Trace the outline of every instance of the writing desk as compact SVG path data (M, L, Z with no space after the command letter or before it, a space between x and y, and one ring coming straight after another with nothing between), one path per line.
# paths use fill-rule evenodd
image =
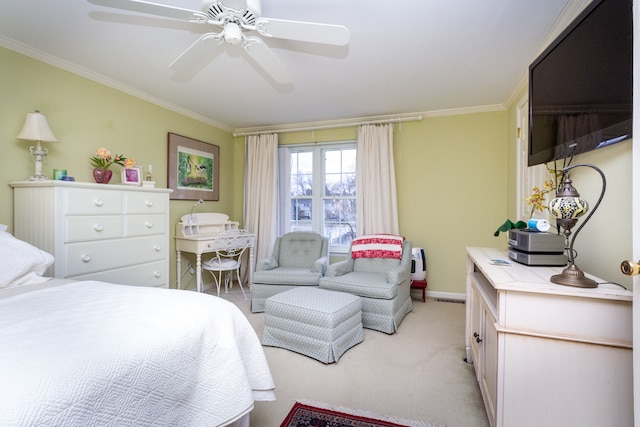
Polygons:
M196 288L198 292L202 292L202 254L213 253L222 248L216 246L215 239L218 233L214 234L203 234L192 236L176 236L175 239L177 266L177 288L181 290L181 252L194 253L196 257ZM253 248L255 239L251 239L251 244L249 247L249 287L251 287L252 281L252 268L254 256Z
M207 212L209 213L194 213L182 216L180 222L176 224L175 239L177 266L177 288L181 290L181 278L182 274L181 265L181 252L194 253L196 257L196 288L198 292L202 292L202 254L213 253L221 249L229 249L228 244L224 248L217 247L215 239L220 233L231 230L237 230L239 223L235 221L229 221L228 215L220 213ZM249 288L252 283L252 275L254 236L251 240L249 247Z

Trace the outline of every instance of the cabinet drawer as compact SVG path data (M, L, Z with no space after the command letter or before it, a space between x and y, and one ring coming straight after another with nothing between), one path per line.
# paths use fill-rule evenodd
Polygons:
M118 215L112 216L70 216L66 217L66 231L65 242L76 241L82 241L106 239L117 238L122 237L122 217Z
M84 275L74 277L75 280L96 280L119 284L139 286L158 287L168 288L167 264L164 260L150 263L100 272Z
M129 215L124 217L125 227L125 234L127 237L134 236L139 236L159 234L163 234L167 227L165 215Z
M69 243L65 247L67 264L65 277L69 277L102 271L165 259L168 255L168 249L165 236L151 236L126 239L118 239L90 242Z
M136 214L141 213L164 213L168 211L167 206L168 198L166 194L159 193L135 192L130 192L125 194L125 207L124 212L128 214L132 213Z
M66 193L66 213L71 215L82 214L90 214L94 215L109 214L119 214L122 210L122 201L121 192L108 190L80 189L68 189Z

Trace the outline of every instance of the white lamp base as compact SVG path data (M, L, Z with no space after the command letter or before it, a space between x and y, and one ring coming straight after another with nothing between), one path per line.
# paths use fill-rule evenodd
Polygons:
M28 181L35 181L48 180L48 177L42 174L42 170L43 164L46 160L48 152L46 148L42 147L40 141L37 141L37 146L30 146L30 151L34 159L35 167L35 174L27 178Z

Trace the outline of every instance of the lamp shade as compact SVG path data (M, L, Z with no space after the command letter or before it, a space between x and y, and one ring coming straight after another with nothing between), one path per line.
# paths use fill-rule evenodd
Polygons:
M27 114L24 125L20 133L18 134L17 139L33 141L58 142L58 140L50 129L47 119L45 115L36 110L35 112L29 113Z
M557 197L550 201L548 208L551 214L560 219L577 219L586 213L589 208L587 201L578 197Z

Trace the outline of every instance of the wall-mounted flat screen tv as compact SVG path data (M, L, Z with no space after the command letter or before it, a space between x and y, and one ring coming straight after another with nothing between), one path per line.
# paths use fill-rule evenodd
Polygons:
M528 162L529 166L567 158L631 138L633 105L632 94L633 66L632 62L633 44L632 0L594 0L529 67L529 100L530 128Z

